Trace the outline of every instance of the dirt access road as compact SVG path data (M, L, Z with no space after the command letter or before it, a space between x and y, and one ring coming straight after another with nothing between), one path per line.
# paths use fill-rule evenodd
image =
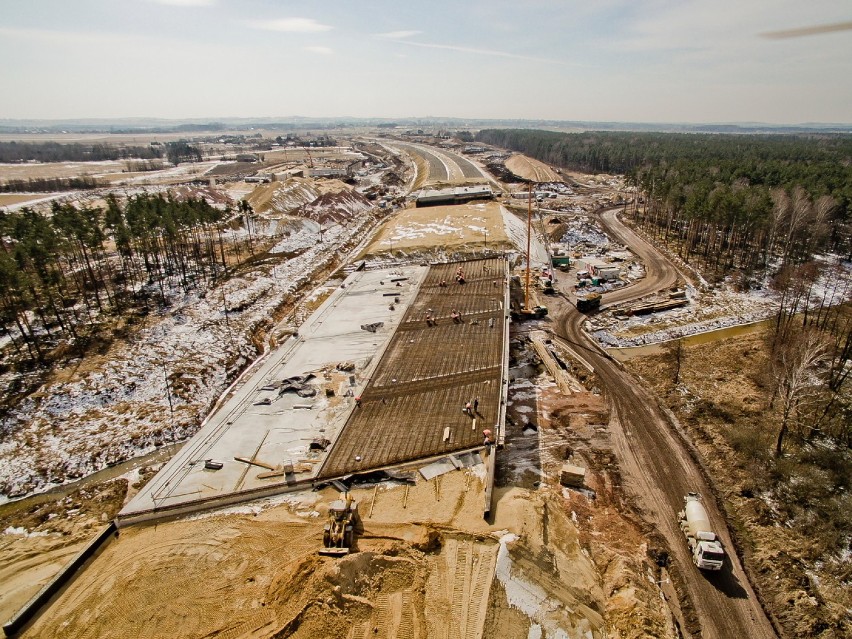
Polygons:
M654 396L597 347L581 328L585 317L569 304L562 302L556 305L557 330L594 369L601 379L612 407L610 432L626 490L640 510L643 518L655 530L650 534L654 540L664 539L672 560L670 569L683 611L683 629L685 636L725 639L733 637L767 638L778 636L764 613L736 555L725 521L711 491L678 428L660 408ZM683 496L691 491L702 493L712 523L727 550L728 559L720 574L703 573L695 567L676 519L677 512L682 509ZM604 298L606 305L635 299L675 284L680 276L674 266L617 219L617 210L608 210L600 218L610 236L627 245L645 262L647 276L636 285L607 294Z

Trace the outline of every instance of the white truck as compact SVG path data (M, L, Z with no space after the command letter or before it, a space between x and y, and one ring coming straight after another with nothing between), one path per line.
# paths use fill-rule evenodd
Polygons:
M691 492L684 497L684 509L678 515L680 527L685 536L691 551L693 561L698 568L706 570L721 570L724 560L724 550L716 535L713 531L699 494Z

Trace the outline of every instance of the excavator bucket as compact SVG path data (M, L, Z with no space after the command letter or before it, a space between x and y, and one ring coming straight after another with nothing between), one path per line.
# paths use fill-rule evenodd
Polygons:
M347 547L337 548L339 547L326 547L319 550L317 554L324 556L344 556L349 554L350 549Z

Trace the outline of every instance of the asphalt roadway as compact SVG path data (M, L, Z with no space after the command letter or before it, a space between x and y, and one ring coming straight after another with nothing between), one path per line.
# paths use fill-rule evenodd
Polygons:
M613 416L609 426L614 451L618 460L623 486L638 508L644 521L656 531L653 537L665 539L670 559L669 570L683 608L682 632L686 636L718 639L778 637L753 591L735 552L727 525L699 465L690 453L690 444L653 396L614 360L600 349L581 328L586 317L563 299L555 298L553 307L556 332L592 365L604 385ZM683 280L674 265L617 219L618 208L602 212L600 219L607 233L630 248L645 263L646 277L633 285L607 294L602 299L604 307L638 298L675 285ZM693 565L688 547L677 521L677 514L683 507L683 497L692 490L701 493L711 521L726 550L727 559L720 573L703 572Z

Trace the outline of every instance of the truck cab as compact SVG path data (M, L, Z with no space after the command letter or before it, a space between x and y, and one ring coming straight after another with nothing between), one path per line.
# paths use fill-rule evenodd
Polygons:
M713 540L697 540L693 548L692 558L695 565L700 569L717 571L722 568L725 554L721 544L715 538L715 534Z

